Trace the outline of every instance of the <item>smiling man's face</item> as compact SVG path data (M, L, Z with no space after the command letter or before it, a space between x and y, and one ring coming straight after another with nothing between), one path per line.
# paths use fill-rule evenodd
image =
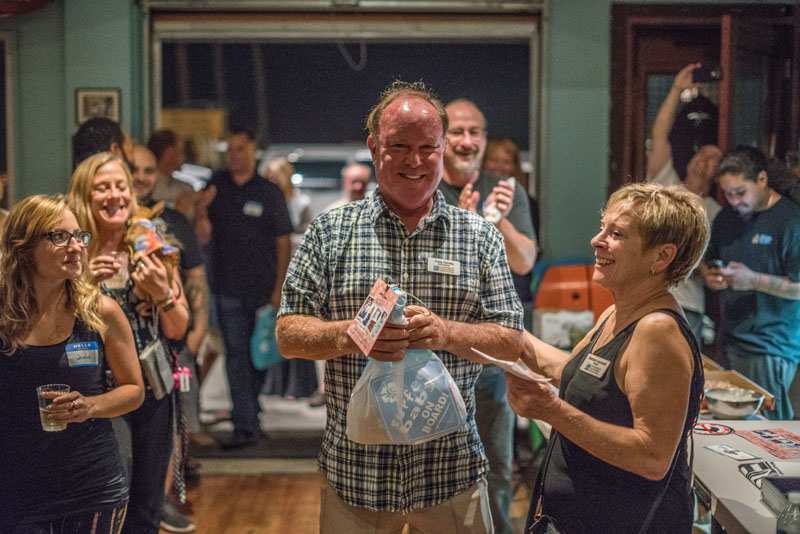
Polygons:
M378 139L368 137L368 145L372 153L379 188L388 206L400 216L427 211L443 173L443 157L445 141L442 122L434 106L422 98L414 96L400 96L386 107L381 116Z

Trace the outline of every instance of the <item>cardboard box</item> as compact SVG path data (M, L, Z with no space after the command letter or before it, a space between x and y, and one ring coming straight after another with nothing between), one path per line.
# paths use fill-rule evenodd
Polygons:
M724 370L722 366L718 363L709 357L701 353L702 363L704 371L717 371Z
M594 323L594 317L592 311L581 311L550 309L535 309L533 313L533 334L545 342L562 349L569 350L577 344L592 327Z
M762 409L770 410L774 409L775 401L774 396L766 390L751 380L734 370L704 370L706 382L713 381L727 382L734 386L753 391L764 395L764 401L762 405Z

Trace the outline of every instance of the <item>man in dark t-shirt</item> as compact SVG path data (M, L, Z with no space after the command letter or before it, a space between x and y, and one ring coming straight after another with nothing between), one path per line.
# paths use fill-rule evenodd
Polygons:
M766 414L773 419L793 419L793 412L788 393L800 359L800 207L779 194L768 185L767 160L761 152L751 147L739 147L724 157L720 163L718 181L728 203L715 219L706 256L708 265L701 267L707 287L719 291L722 313L719 329L720 343L726 363L775 395L775 410Z
M264 381L264 372L255 370L251 361L250 342L258 309L269 303L277 310L280 303L280 294L289 260L292 226L283 194L277 186L256 174L256 142L253 133L247 130L237 130L228 137L227 168L214 174L196 214L196 224L201 234L207 233L210 225L211 244L212 288L225 344L226 370L233 406L232 415L234 430L230 440L222 443L224 448L236 448L252 444L257 440L259 429L258 415L259 411L258 396Z

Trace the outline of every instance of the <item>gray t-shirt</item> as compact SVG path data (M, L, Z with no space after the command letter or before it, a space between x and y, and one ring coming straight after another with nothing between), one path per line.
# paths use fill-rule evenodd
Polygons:
M536 242L536 238L530 211L529 200L523 188L518 183L514 189L514 194L512 206L507 218L515 229L530 239ZM507 179L498 177L489 173L481 172L473 187L480 195L477 207L478 214L482 212L483 204L499 181ZM449 184L442 179L439 185L439 189L443 194L447 203L451 205L457 206L459 197L463 188L456 187Z

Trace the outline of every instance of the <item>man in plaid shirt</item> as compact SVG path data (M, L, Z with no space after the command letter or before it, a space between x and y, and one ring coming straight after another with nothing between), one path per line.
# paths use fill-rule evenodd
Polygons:
M437 187L442 175L448 117L440 101L422 84L393 83L368 115L368 144L376 170L379 190L362 200L327 212L313 221L292 260L284 285L277 329L280 351L287 357L326 360L327 422L319 461L329 483L323 491L320 521L322 533L401 532L406 523L414 530L431 534L493 532L485 479L487 465L475 423L474 385L482 367L471 346L493 355L517 357L523 313L512 282L501 235L496 228L473 213L447 205ZM348 440L345 431L349 397L368 360L345 332L377 278L396 284L425 304L406 306L407 326L385 326L368 357L384 361L400 361L406 348L433 349L449 370L466 403L467 423L461 430L420 445L364 445Z

